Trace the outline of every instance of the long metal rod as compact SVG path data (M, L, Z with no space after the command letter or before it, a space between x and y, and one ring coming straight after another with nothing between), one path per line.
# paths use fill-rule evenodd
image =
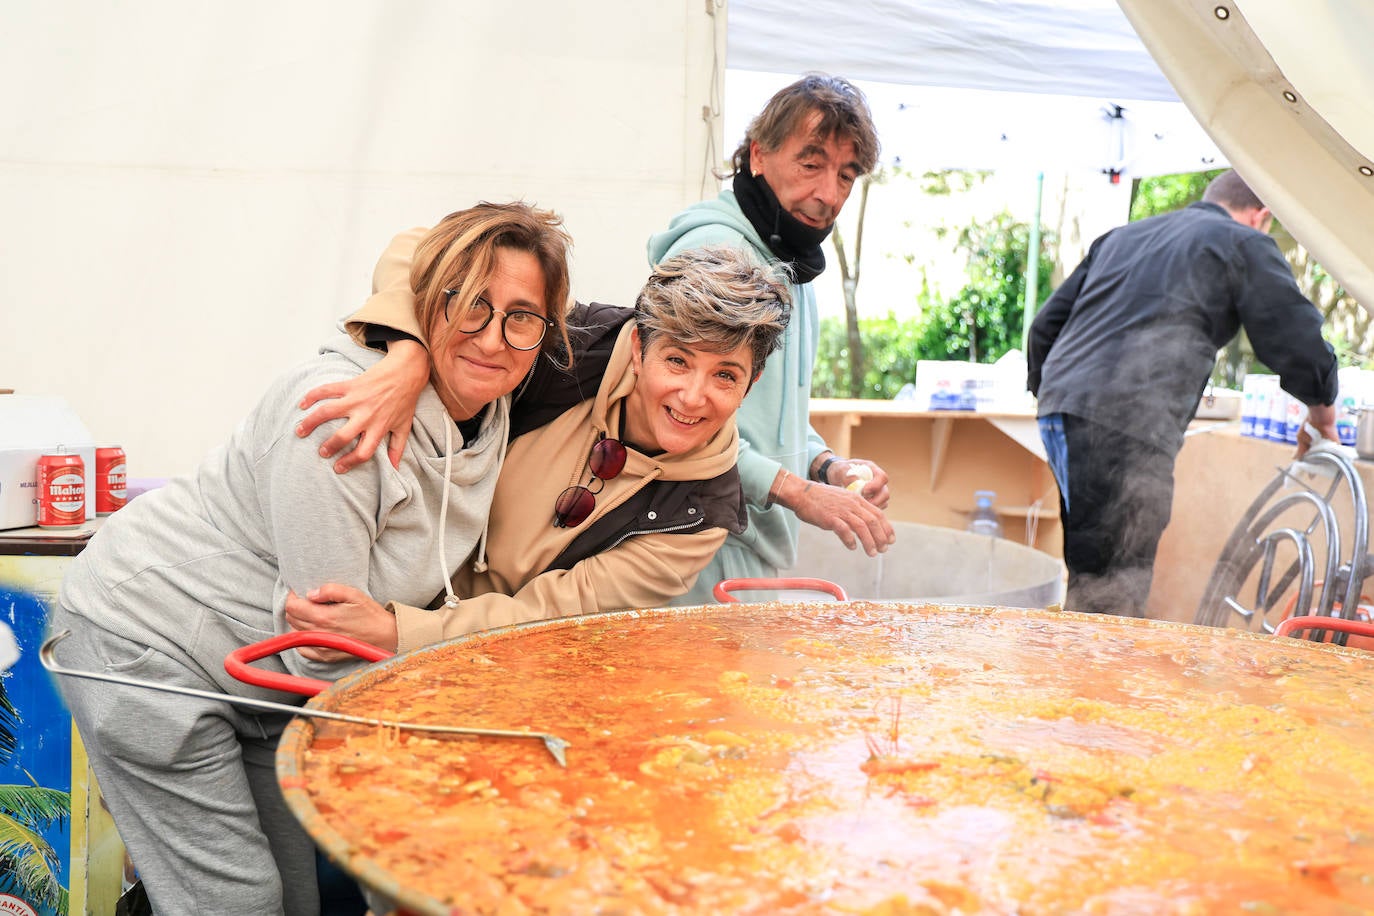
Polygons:
M170 685L63 667L55 660L55 645L72 634L70 630L62 630L55 633L40 646L39 659L44 668L55 674L101 681L224 702L235 705L283 713L379 727L438 733L541 740L559 765L566 767L565 750L569 745L567 741L552 734L509 730L437 725L372 718L294 706L276 702Z

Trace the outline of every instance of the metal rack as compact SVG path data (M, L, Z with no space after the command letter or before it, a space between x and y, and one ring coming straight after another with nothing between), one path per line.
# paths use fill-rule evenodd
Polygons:
M1368 509L1362 481L1350 458L1335 450L1316 450L1280 469L1273 480L1265 487L1240 520L1224 546L1198 606L1194 623L1210 626L1231 626L1272 634L1285 617L1315 615L1353 619L1357 612L1364 580L1374 566L1374 559L1368 555Z

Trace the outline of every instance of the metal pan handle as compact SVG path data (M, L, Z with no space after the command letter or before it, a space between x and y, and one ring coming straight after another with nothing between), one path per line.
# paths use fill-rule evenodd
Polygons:
M224 662L225 670L236 679L248 684L309 696L313 696L332 686L330 681L262 670L253 667L248 663L294 648L305 646L328 648L343 651L371 662L380 661L391 657L393 653L348 636L330 632L310 630L288 632L236 649L229 653Z
M123 677L106 673L67 668L57 662L55 652L57 644L71 635L70 629L52 633L40 648L39 656L42 666L53 674L99 681L137 688L141 688L223 702L238 706L301 716L374 726L437 733L510 738L539 739L560 766L566 766L565 749L570 746L567 741L549 733L543 733L407 722L351 715L327 710L297 707L275 702ZM368 647L375 652L384 652L376 647Z
M1374 637L1374 625L1368 622L1317 615L1305 615L1286 618L1275 629L1274 636L1289 636L1296 632L1310 629L1315 630L1329 630L1370 637Z
M732 590L764 589L773 590L810 590L828 593L840 601L847 601L848 597L843 588L836 583L817 578L730 578L718 582L712 592L717 601L724 603L736 602L740 600L731 594Z

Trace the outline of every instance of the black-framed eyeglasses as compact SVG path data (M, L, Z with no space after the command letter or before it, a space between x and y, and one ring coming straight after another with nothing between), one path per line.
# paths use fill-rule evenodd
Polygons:
M601 492L605 481L615 478L623 471L627 457L626 448L620 440L603 436L591 448L588 465L592 475L591 485L597 485L595 490L579 485L571 486L562 491L555 503L554 527L576 527L588 518L595 508L597 493Z
M486 299L478 298L463 315L457 325L458 329L467 334L477 334L484 330L496 314L501 316L503 340L514 349L526 351L535 349L540 345L548 329L555 325L552 320L538 313L526 310L514 310L507 312L494 309ZM458 295L459 290L445 289L445 319L451 320L449 308L454 296Z

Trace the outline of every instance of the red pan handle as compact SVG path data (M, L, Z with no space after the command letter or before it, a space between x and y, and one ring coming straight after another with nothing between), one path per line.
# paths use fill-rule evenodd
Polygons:
M248 663L299 646L315 646L340 650L373 662L391 657L393 653L354 638L335 633L311 630L289 632L241 647L229 653L225 660L225 669L232 677L249 684L309 696L313 696L333 685L329 681L261 670L253 667Z
M778 590L811 590L825 592L842 601L847 601L848 597L843 588L836 583L816 578L730 578L718 582L712 592L717 601L724 603L736 602L740 600L729 593L733 590L761 589Z
M1276 627L1274 636L1289 636L1295 632L1310 629L1317 629L1337 631L1353 634L1374 637L1374 624L1361 621L1316 615L1288 617Z

